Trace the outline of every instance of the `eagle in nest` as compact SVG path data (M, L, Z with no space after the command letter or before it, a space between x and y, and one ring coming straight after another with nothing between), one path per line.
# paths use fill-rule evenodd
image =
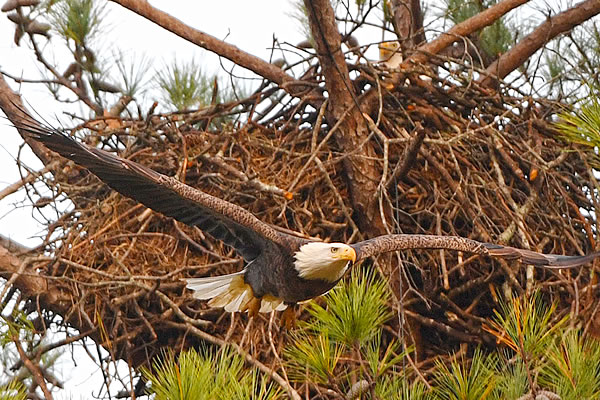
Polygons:
M569 256L546 254L453 236L390 234L351 244L315 241L284 233L261 221L248 211L236 205L203 192L130 160L124 159L108 152L79 143L61 131L31 123L17 127L27 132L30 137L42 143L48 148L86 168L114 190L143 204L151 209L188 225L193 226L232 247L246 262L244 270L232 274L210 277L187 279L187 286L196 298L209 301L209 306L222 307L228 312L247 311L252 315L275 310L286 310L284 317L286 325L296 317L292 306L325 293L334 287L352 265L366 258L387 252L411 249L445 249L507 259L517 259L526 264L550 268L571 268L587 263L600 255L596 253L582 256Z

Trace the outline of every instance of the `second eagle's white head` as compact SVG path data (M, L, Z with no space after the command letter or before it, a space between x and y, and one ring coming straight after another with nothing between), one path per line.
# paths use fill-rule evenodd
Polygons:
M344 274L350 264L356 262L356 252L351 246L341 243L310 242L301 246L295 254L295 260L294 265L300 277L307 279L319 279L331 282L339 280Z

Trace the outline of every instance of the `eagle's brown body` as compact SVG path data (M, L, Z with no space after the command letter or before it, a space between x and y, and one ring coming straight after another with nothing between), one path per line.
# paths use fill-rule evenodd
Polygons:
M467 238L423 235L387 235L350 245L340 244L311 245L311 241L280 232L240 207L200 191L134 162L104 151L81 144L61 132L33 123L17 127L50 149L90 170L104 182L122 194L140 202L154 210L191 226L195 226L235 249L248 264L243 272L217 277L188 279L188 285L199 299L212 299L210 304L219 305L230 311L239 311L258 306L263 312L283 308L287 305L310 299L330 290L343 275L350 264L381 253L409 249L448 249L496 257L520 259L523 263L546 267L562 268L578 266L597 257L598 253L582 256L546 255L526 250L475 241ZM315 264L310 263L314 255Z

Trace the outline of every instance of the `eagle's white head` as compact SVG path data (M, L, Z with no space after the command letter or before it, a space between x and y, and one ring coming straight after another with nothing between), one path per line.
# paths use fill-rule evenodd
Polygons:
M295 260L294 265L300 277L307 279L322 279L330 282L334 282L340 279L346 271L350 263L356 262L356 251L351 247L342 243L334 243L312 242L302 245L295 254Z

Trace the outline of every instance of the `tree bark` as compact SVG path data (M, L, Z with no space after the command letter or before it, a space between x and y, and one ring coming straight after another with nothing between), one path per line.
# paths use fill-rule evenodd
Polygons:
M389 3L391 4L392 21L402 50L415 48L426 40L423 28L423 15L420 3L420 0L393 0Z
M548 42L560 34L568 31L596 15L600 13L600 1L596 0L586 0L563 12L551 18L549 18L537 28L495 61L485 70L487 74L480 79L480 83L486 87L492 87L496 81L504 78L510 73L519 67L537 51L543 47Z
M38 299L43 309L53 311L62 316L70 309L72 299L65 297L57 287L53 285L52 281L44 278L39 275L30 259L41 254L36 252L31 253L31 250L12 241L0 235L0 277L10 281L22 293L25 298L32 299ZM74 326L79 329L80 327Z
M515 8L529 1L527 0L505 0L496 4L468 19L456 25L446 32L442 34L436 39L419 47L416 53L410 57L404 62L407 67L412 63L425 63L432 54L437 54L441 51L455 42L468 35L494 23L498 19Z
M380 167L376 161L377 157L371 142L366 140L369 134L366 121L362 115L341 47L341 36L336 25L334 11L329 0L304 0L308 15L310 27L329 98L327 117L331 128L339 121L340 125L334 136L342 151L349 155L345 160L344 165L352 205L357 217L357 223L363 232L370 236L384 234L385 230L377 202L377 189L380 173Z

